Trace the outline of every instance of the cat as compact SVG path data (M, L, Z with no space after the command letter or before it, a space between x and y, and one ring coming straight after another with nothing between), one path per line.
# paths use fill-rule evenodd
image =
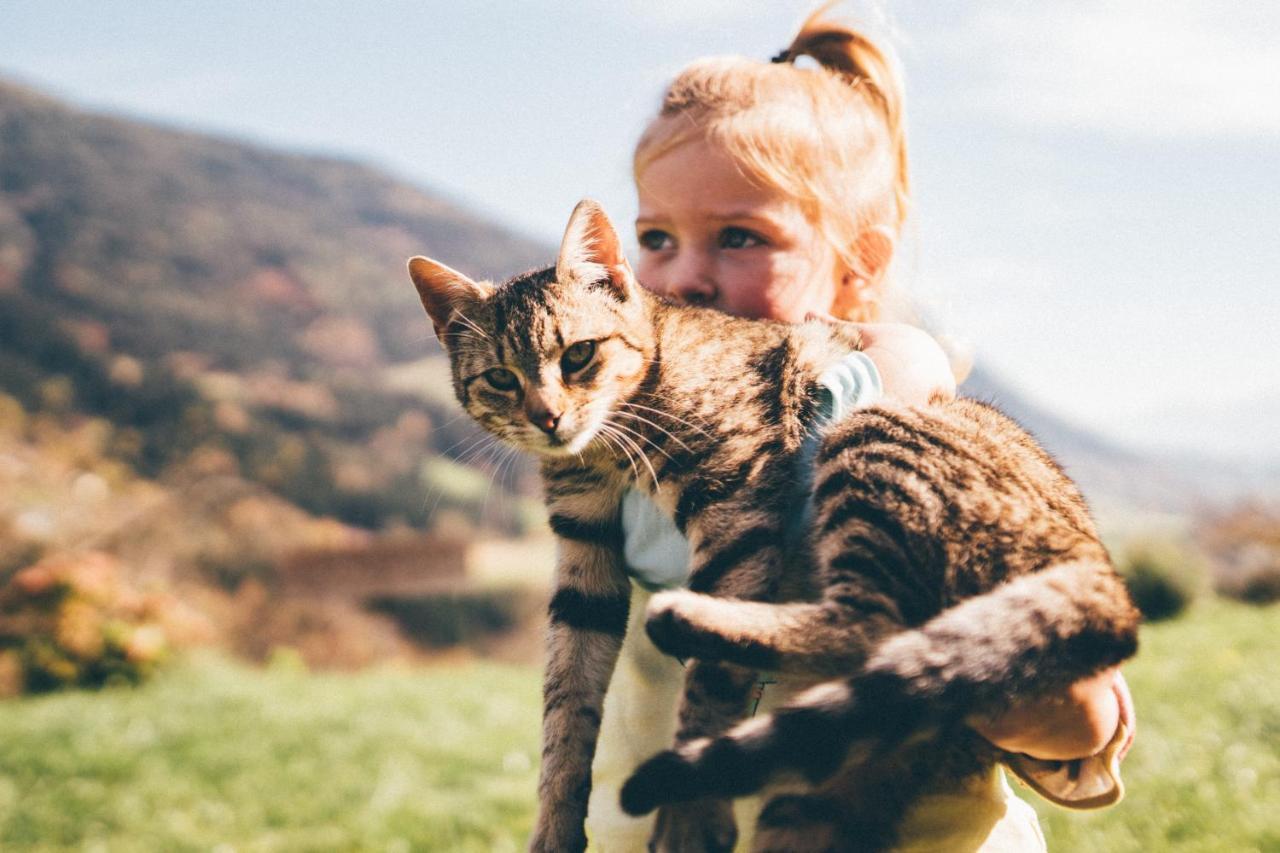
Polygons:
M795 325L731 317L710 309L672 304L639 287L604 210L587 199L571 215L555 266L516 276L499 285L478 283L438 262L419 257L409 261L410 276L450 361L455 393L466 412L501 440L538 455L558 553L544 682L543 749L532 851L582 850L592 762L604 695L628 620L630 584L622 558L621 499L630 488L647 493L690 541L689 591L656 597L646 628L663 649L690 652L674 752L649 762L627 787L624 807L637 812L661 806L654 845L671 850L731 849L736 835L729 800L743 788L711 772L724 744L746 756L745 743L797 744L802 753L843 754L852 727L827 726L814 738L786 737L788 714L812 714L813 697L745 733L721 737L745 715L759 667L784 668L828 678L863 672L870 685L823 685L821 697L874 695L905 725L889 732L868 723L865 735L895 736L891 756L911 753L903 738L943 727L954 713L996 705L1010 695L1054 689L1126 658L1134 650L1133 613L1073 487L1023 433L993 410L964 401L934 410L876 407L901 444L882 450L874 473L847 463L857 450L839 443L865 416L840 423L823 441L812 496L798 473L819 405L818 374L861 343L851 328L817 322ZM943 491L928 501L930 533L916 535L921 518L896 516L931 481ZM797 540L787 536L795 508L813 497L817 534ZM760 782L787 763L766 748L750 782ZM1028 452L1003 469L987 445L1023 445ZM819 790L780 802L800 813L829 794ZM784 812L775 802L763 812L757 845ZM767 603L816 596L818 580L828 581L822 601L776 606ZM1079 547L1076 572L1047 566ZM992 759L974 748L957 759L965 768ZM1040 552L1041 565L1004 556L1019 549ZM1009 622L968 621L973 606ZM935 654L935 629L958 642ZM1010 603L1037 607L1035 620L1009 610ZM976 497L959 508L951 492L968 488ZM948 546L976 562L948 565ZM874 831L889 839L896 816L889 816ZM1088 584L1062 589L1064 572ZM864 562L887 554L878 574ZM785 630L797 619L806 636ZM905 672L903 660L926 668Z

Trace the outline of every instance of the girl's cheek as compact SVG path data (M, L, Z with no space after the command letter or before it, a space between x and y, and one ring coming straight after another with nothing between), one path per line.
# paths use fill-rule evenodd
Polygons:
M661 265L651 256L647 253L642 253L635 268L636 277L642 286L658 295L665 295L666 291L665 284L661 272Z
M740 254L722 261L717 282L720 306L728 312L740 316L759 319L775 319L775 306L771 294L773 282L771 268L759 258L751 258Z

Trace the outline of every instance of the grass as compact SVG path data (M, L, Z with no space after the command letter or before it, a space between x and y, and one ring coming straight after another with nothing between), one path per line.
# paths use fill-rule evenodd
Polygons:
M141 851L522 850L532 818L537 754L538 676L532 669L475 664L410 671L381 670L349 675L309 675L282 658L276 666L257 671L209 657L175 668L144 688L47 696L0 703L0 849ZM1039 805L1051 849L1058 851L1280 851L1280 654L1274 630L1278 611L1214 602L1198 606L1186 618L1145 628L1141 657L1126 670L1141 713L1138 743L1124 765L1130 794L1121 805L1099 813L1070 813Z
M375 671L351 675L310 675L288 666L255 671L212 658L177 669L142 689L55 695L0 704L0 849L145 851L518 850L527 835L535 793L538 698L537 676L532 670L481 666L420 672Z

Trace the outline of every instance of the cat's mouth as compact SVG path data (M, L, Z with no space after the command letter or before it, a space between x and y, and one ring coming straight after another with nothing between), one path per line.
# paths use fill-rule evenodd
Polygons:
M550 433L531 427L521 431L519 443L524 449L544 456L561 457L578 455L588 446L595 437L597 430L588 426L578 429L568 429L562 428Z

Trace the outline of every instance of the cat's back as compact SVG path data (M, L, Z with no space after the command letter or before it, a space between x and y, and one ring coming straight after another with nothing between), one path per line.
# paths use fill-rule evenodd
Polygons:
M822 370L859 346L859 335L835 325L816 321L795 324L772 320L736 317L711 308L674 304L651 295L654 305L652 312L663 364L670 384L694 388L700 385L731 384L773 384L795 380L814 383Z
M857 540L903 592L909 621L919 621L1006 578L1034 571L1066 556L1094 557L1104 553L1082 495L1049 454L1016 422L992 406L968 398L922 407L886 403L853 412L829 429L819 450L814 492L819 528L825 542L818 550L828 566L848 558L849 542ZM916 596L909 590L930 591Z
M857 338L820 321L798 324L734 317L712 309L671 304L655 298L654 319L658 355L654 380L645 403L697 424L706 432L703 436L680 436L686 442L696 442L713 435L720 442L716 454L721 461L762 452L772 457L785 457L797 452L805 436L816 421L819 408L818 380L821 372L857 347Z

